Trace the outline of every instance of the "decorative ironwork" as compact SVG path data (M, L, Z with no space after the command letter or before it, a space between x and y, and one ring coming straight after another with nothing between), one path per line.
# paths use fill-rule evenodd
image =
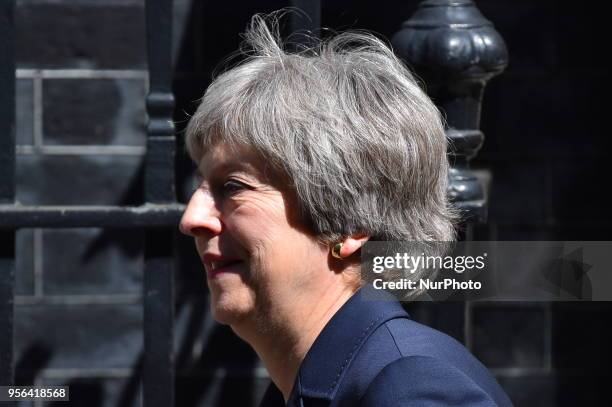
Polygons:
M486 220L486 205L483 187L469 167L469 160L476 155L484 140L484 134L479 130L482 94L487 81L504 70L508 62L508 53L504 42L489 20L484 18L472 0L427 0L421 2L415 14L405 22L392 41L395 50L426 82L428 93L446 116L447 135L451 142L450 156L451 164L449 195L457 207L461 209L469 219L482 221Z

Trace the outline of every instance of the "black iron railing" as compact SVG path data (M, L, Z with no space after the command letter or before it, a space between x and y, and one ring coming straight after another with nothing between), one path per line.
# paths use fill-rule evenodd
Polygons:
M168 407L174 405L173 342L173 296L174 232L185 206L176 203L174 184L174 167L175 141L172 117L174 102L171 90L172 76L171 52L172 4L170 0L146 0L147 34L150 92L147 98L147 108L149 116L147 151L145 159L145 204L135 207L109 206L22 206L14 201L15 195L15 60L13 44L14 24L14 1L3 0L0 4L0 100L0 385L13 384L13 323L15 231L20 228L75 228L79 227L146 228L144 296L144 336L145 348L143 382L143 405Z
M168 0L146 0L147 46L150 92L147 98L147 109L149 117L145 174L145 201L155 205L167 205L173 206L176 199L174 174L175 164L175 141L172 117L174 102L172 90L172 2ZM180 211L176 211L177 218L169 225L173 229L148 229L145 239L145 264L144 305L145 354L143 376L143 405L148 406L174 406L173 322L174 314L173 235Z

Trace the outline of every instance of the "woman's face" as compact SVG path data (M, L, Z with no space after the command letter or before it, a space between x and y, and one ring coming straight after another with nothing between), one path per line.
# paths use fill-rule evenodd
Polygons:
M202 182L191 198L180 224L181 231L194 237L197 250L205 268L207 281L211 296L211 312L218 322L231 325L239 324L246 319L263 317L278 304L296 299L317 281L315 273L323 268L327 261L328 249L320 243L300 225L297 219L293 194L283 189L279 181L271 181L266 177L265 164L252 150L246 148L230 149L223 144L217 144L204 156L199 167Z

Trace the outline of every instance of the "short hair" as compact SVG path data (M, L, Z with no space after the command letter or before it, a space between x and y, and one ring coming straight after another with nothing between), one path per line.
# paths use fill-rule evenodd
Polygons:
M286 52L280 39L277 16L254 15L244 35L249 52L242 62L221 74L210 84L186 130L186 146L191 157L197 164L212 145L220 141L234 145L246 145L254 149L277 171L287 178L297 197L300 214L321 242L331 243L349 235L366 234L373 240L452 241L455 237L454 222L456 214L447 200L448 169L447 142L440 113L406 67L385 43L373 35L362 31L345 32L295 52Z

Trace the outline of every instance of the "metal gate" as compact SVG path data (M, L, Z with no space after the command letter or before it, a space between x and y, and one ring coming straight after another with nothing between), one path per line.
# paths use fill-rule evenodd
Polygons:
M174 101L171 89L172 74L171 59L172 2L168 0L146 0L147 45L149 73L149 93L146 100L149 119L145 163L144 190L145 204L134 207L107 206L22 206L15 202L15 102L14 0L3 0L0 4L0 110L0 385L13 384L13 316L15 249L15 231L20 228L66 228L89 227L118 228L141 228L145 230L145 262L143 295L144 313L144 341L145 353L143 371L143 401L146 406L172 406L174 402L173 339L173 263L173 236L184 207L176 203L174 174L175 146L173 118Z

